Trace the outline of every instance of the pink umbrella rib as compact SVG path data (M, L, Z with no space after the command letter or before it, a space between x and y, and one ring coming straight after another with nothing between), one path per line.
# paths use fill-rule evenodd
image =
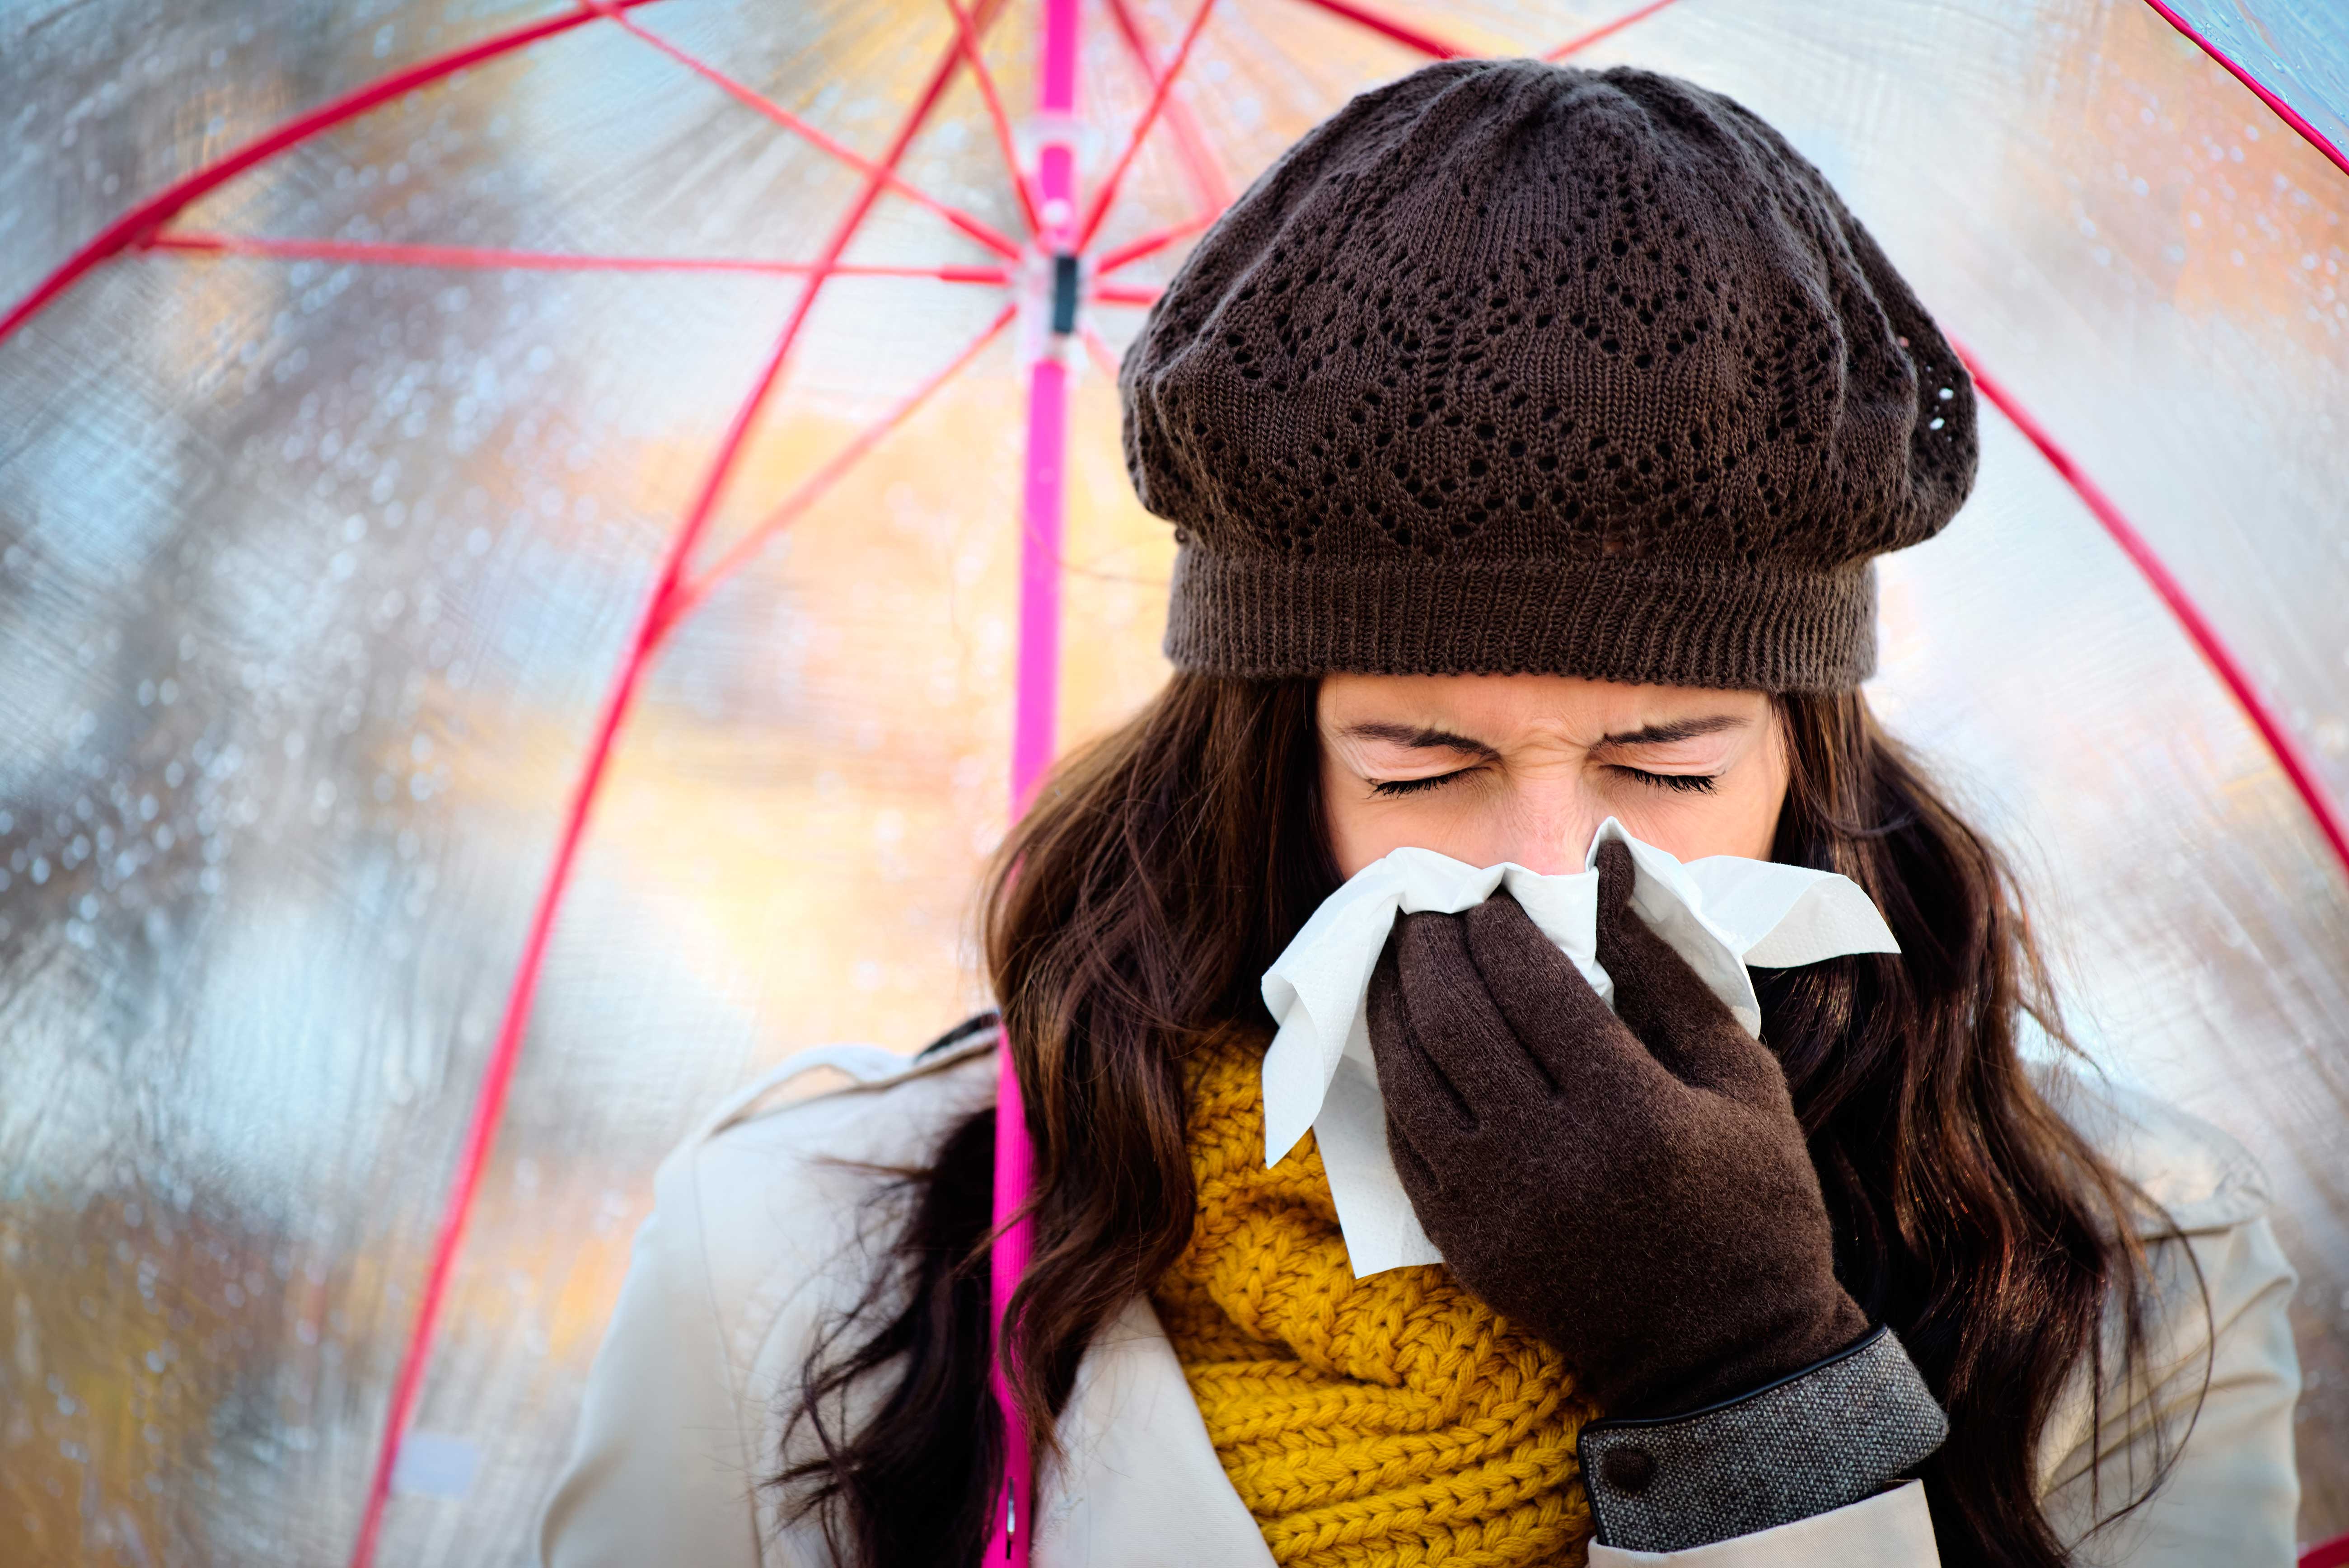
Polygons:
M1348 0L1304 0L1308 3L1435 58L1464 57L1474 52ZM1677 0L1651 0L1646 5L1556 46L1541 57L1553 62L1585 49L1667 8ZM1112 16L1138 52L1143 47L1123 0L1109 0ZM1213 211L1188 225L1164 232L1164 237L1154 236L1161 245L1212 221ZM1219 188L1212 199L1203 197L1203 205L1216 212L1228 203L1228 195ZM1151 69L1145 52L1143 57L1145 70ZM1136 258L1129 254L1121 256L1121 263Z
M1193 189L1193 195L1206 213L1210 214L1229 204L1229 187L1188 106L1177 99L1168 102L1164 114ZM1107 0L1109 11L1123 45L1154 90L1162 74L1154 51L1143 33L1128 0ZM1209 220L1203 216L1200 226Z
M629 256L554 253L492 247L279 239L171 230L140 242L134 248L141 252L241 256L295 261L316 260L397 266L578 272L662 273L674 272L804 275L814 271L815 263L725 258ZM833 275L887 276L1006 286L1009 273L995 266L921 266L843 265L831 269Z
M628 18L616 8L622 0L581 0L630 35L774 122L869 177L881 179L894 192L938 215L957 229L1009 259L1020 255L1019 244L976 216L930 196L890 170L870 161L767 97Z
M1475 52L1383 15L1353 0L1303 0L1316 6L1434 58L1467 57ZM1555 62L1589 47L1666 8L1676 0L1651 0L1646 5L1556 46L1541 57Z
M1220 209L1204 212L1180 223L1152 233L1101 255L1094 264L1093 275L1098 278L1139 260L1207 227L1220 215Z
M1111 171L1095 193L1075 244L1080 251L1089 244L1117 195L1123 179L1163 108L1193 48L1216 0L1201 0L1170 64L1159 77L1143 113L1139 117Z
M2145 0L2151 8L2261 100L2274 113L2341 171L2349 174L2349 156L2272 91L2193 26L2163 0Z
M421 1386L440 1311L522 1046L546 947L590 810L605 775L615 739L647 662L676 619L667 612L690 552L709 520L759 414L833 265L872 210L885 182L871 176L833 234L757 383L737 410L691 508L673 538L633 639L606 697L592 745L577 779L559 846L543 884L508 999L506 1012L476 1095L458 1167L437 1233L425 1290L396 1379L378 1459L350 1562L353 1568L371 1564L399 1449ZM952 79L958 56L949 50L891 142L881 166L894 168Z
M419 63L300 115L221 159L185 176L127 212L68 258L0 317L0 343L47 306L89 271L150 234L191 203L275 155L428 84L570 30L595 19L591 12L582 11L554 16L486 37L466 47ZM613 5L630 8L654 0L610 0Z
M2345 1533L2311 1547L2299 1558L2298 1568L2349 1568L2349 1533Z
M1111 285L1097 285L1089 296L1099 303L1146 306L1154 303L1164 290L1152 286Z
M740 407L690 512L673 536L664 564L602 708L587 759L574 785L556 855L542 890L495 1043L479 1088L436 1240L421 1302L398 1375L352 1559L353 1568L367 1568L373 1559L399 1449L420 1388L440 1312L520 1054L556 910L570 875L595 797L600 790L621 722L667 622L664 610L682 571L686 557L714 509L717 498L823 278L810 278L779 344L750 397Z
M1117 380L1120 373L1120 360L1092 325L1084 322L1081 327L1083 345L1097 369L1112 384Z
M856 436L758 524L750 529L715 563L679 591L667 618L674 622L691 613L717 586L756 555L775 534L789 526L846 473L851 467L973 359L1016 318L1017 305L1009 305L950 362Z
M1676 0L1651 0L1647 4L1613 20L1592 28L1555 47L1542 57L1545 60L1556 62L1586 49L1620 31L1661 11L1673 4Z
M1043 223L1019 157L1016 143L991 73L988 69L980 45L971 27L969 16L957 0L944 0L955 24L957 44L977 81L999 147L1030 234L1041 233Z
M1350 0L1302 0L1306 3L1435 59L1468 57L1475 53Z
M1989 375L1970 351L1961 350L1977 387L2037 450L2076 494L2160 598L2252 723L2305 805L2344 871L2349 871L2349 826L2290 733L2220 634L2179 581L2115 504L2039 422L2019 405L2005 387Z

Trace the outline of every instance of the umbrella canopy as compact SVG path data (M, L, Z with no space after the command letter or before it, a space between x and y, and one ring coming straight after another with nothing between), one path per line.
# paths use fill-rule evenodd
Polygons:
M463 0L249 7L17 0L0 24L0 1556L12 1563L333 1562L375 1517L390 1562L512 1563L561 1449L658 1158L724 1089L802 1044L849 1037L910 1049L984 1001L965 919L974 872L1056 740L1097 732L1153 691L1171 540L1133 502L1119 453L1113 361L1193 235L1283 147L1355 92L1442 54L1526 53L1681 72L1752 106L1824 169L1971 356L1992 400L1976 499L1942 538L1886 561L1884 662L1870 695L2023 859L2085 1044L2103 1064L2233 1129L2267 1162L2302 1291L2303 1537L2349 1531L2348 853L2332 802L2349 794L2349 32L2319 0L1900 0L1827 10L1790 0L1530 5L1483 0L921 0L805 7L720 0Z

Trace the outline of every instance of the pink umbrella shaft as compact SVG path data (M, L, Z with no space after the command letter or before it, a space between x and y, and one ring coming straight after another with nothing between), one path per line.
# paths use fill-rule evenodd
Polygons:
M994 1181L994 1215L999 1232L990 1256L990 1292L997 1324L1003 1324L1005 1309L1024 1272L1032 1249L1032 1221L1018 1212L1029 1191L1032 1174L1032 1148L1025 1129L1024 1109L1007 1033L999 1032L999 1075ZM1005 1510L991 1537L984 1561L987 1568L1025 1568L1032 1526L1032 1458L1007 1375L1009 1348L999 1342L990 1380L1002 1426Z
M1011 773L1014 815L1023 814L1053 754L1058 690L1061 574L1066 435L1067 367L1056 359L1045 358L1031 367L1029 402L1028 454L1024 482L1017 684Z
M1025 809L1052 755L1058 693L1060 587L1067 425L1067 369L1056 351L1066 339L1047 337L1048 348L1030 367L1027 460L1022 501L1021 596L1011 780L1014 815ZM1008 1030L1000 1032L993 1205L996 1237L990 1258L990 1299L998 1342L991 1380L1001 1426L1004 1474L1003 1508L985 1554L986 1568L1026 1568L1034 1528L1032 1457L1009 1382L1009 1350L1004 1334L1008 1307L1032 1253L1032 1223L1024 1212L1032 1179L1033 1152ZM1079 0L1047 0L1042 19L1040 111L1064 128L1076 108ZM1040 247L1049 257L1069 249L1076 204L1074 149L1061 130L1039 149L1038 183L1042 200Z

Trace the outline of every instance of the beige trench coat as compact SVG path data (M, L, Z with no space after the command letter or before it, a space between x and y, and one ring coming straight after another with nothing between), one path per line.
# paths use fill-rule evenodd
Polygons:
M545 1568L833 1568L815 1525L782 1522L759 1480L777 1467L783 1407L819 1321L854 1298L892 1217L867 1203L876 1179L830 1161L918 1162L957 1117L992 1102L995 1058L986 1039L916 1065L874 1047L827 1047L802 1054L722 1106L663 1163L617 1305L589 1376L572 1456L541 1517L540 1551ZM2243 1148L2218 1130L2151 1100L2053 1070L2041 1082L2072 1122L2169 1210L2185 1235L2156 1243L2158 1361L2148 1380L2105 1400L2104 1504L2136 1493L2155 1418L2189 1407L2208 1368L2209 1395L2173 1470L2150 1504L2087 1543L2080 1562L2142 1568L2289 1568L2299 1490L2292 1461L2292 1411L2301 1381L2285 1312L2295 1277L2272 1239L2261 1172ZM1173 1352L1146 1298L1137 1295L1090 1350L1060 1427L1069 1460L1040 1479L1034 1568L1272 1568L1263 1538L1222 1469ZM1939 1563L1920 1486L1914 1482L1827 1514L1685 1552L1651 1554L1593 1546L1591 1564L1672 1563L1692 1568L1904 1568ZM2039 1482L2058 1527L2076 1537L2089 1519L2090 1401L2078 1374L2042 1440ZM848 1086L764 1110L761 1103L798 1074L821 1065L848 1074ZM2209 1286L2211 1316L2201 1312L2189 1251Z

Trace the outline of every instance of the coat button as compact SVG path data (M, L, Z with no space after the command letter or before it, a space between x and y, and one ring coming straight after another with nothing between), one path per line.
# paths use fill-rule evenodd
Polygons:
M1655 1462L1651 1453L1643 1448L1629 1446L1609 1449L1602 1458L1600 1465L1601 1479L1611 1489L1625 1494L1637 1496L1648 1487L1654 1475Z

